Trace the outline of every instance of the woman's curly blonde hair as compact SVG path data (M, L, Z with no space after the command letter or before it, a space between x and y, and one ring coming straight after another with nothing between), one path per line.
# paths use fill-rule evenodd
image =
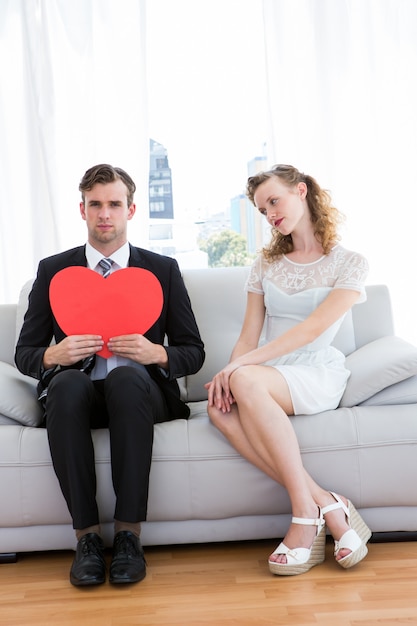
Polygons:
M324 254L328 254L340 238L338 231L338 225L343 221L344 217L337 208L333 206L329 192L321 188L313 177L300 172L293 166L280 164L275 166L269 171L261 172L249 178L247 182L246 195L255 206L254 195L260 185L270 179L276 177L280 179L282 183L291 188L302 182L307 185L307 194L306 198L309 208L315 235L322 246ZM282 235L276 228L272 228L272 238L269 244L262 249L262 253L268 261L272 261L283 255L293 251L293 241L291 235Z

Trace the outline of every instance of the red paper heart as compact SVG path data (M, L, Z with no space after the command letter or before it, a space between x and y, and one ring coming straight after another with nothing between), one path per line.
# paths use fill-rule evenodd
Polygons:
M154 274L142 268L130 267L113 272L108 278L104 279L100 274L85 267L73 266L57 272L51 281L49 294L52 311L59 325L67 335L96 334L102 336L105 344L99 355L105 358L113 356L107 347L108 340L112 337L128 334L143 334L158 320L163 304L163 296L161 284Z

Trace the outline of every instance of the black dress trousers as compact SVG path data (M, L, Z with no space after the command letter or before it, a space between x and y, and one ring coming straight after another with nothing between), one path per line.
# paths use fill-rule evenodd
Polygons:
M99 514L96 499L96 480L94 451L90 429L109 427L113 486L116 496L115 519L133 523L146 520L150 468L152 455L154 424L168 420L169 416L164 397L158 385L150 376L145 367L121 366L111 371L104 380L92 381L87 374L75 369L64 370L51 379L45 404L46 424L53 465L76 529L82 529L99 523Z

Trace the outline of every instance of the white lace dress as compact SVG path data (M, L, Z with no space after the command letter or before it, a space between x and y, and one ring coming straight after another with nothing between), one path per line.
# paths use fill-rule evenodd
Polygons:
M366 299L364 284L368 273L368 264L364 256L336 245L330 253L311 263L303 264L293 262L284 255L272 263L267 262L262 255L258 256L253 265L245 287L246 290L263 295L266 309L265 335L262 341L266 343L280 335L309 316L333 289L352 289L360 292L360 303ZM331 344L343 321L344 315L314 341L300 349L267 362L282 373L289 387L295 414L312 414L331 409L337 408L346 386L350 373L345 367L345 355Z

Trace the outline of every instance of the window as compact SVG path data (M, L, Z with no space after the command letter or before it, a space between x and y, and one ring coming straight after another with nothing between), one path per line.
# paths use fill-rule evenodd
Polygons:
M201 240L228 229L246 238L248 254L259 248L263 233L260 215L244 201L238 207L234 199L244 192L249 167L259 160L265 162L266 120L266 89L264 66L262 2L258 0L213 0L208 4L187 0L153 0L147 4L147 58L148 102L150 133L150 230L158 219L172 219L174 237L171 248L181 265L186 265L188 256L194 263ZM150 245L156 251L164 245L164 240L157 241L157 232L163 237L164 231L154 230ZM207 265L207 255L203 254L197 256L201 265ZM180 236L185 229L190 232L189 236ZM233 214L246 215L244 220Z

